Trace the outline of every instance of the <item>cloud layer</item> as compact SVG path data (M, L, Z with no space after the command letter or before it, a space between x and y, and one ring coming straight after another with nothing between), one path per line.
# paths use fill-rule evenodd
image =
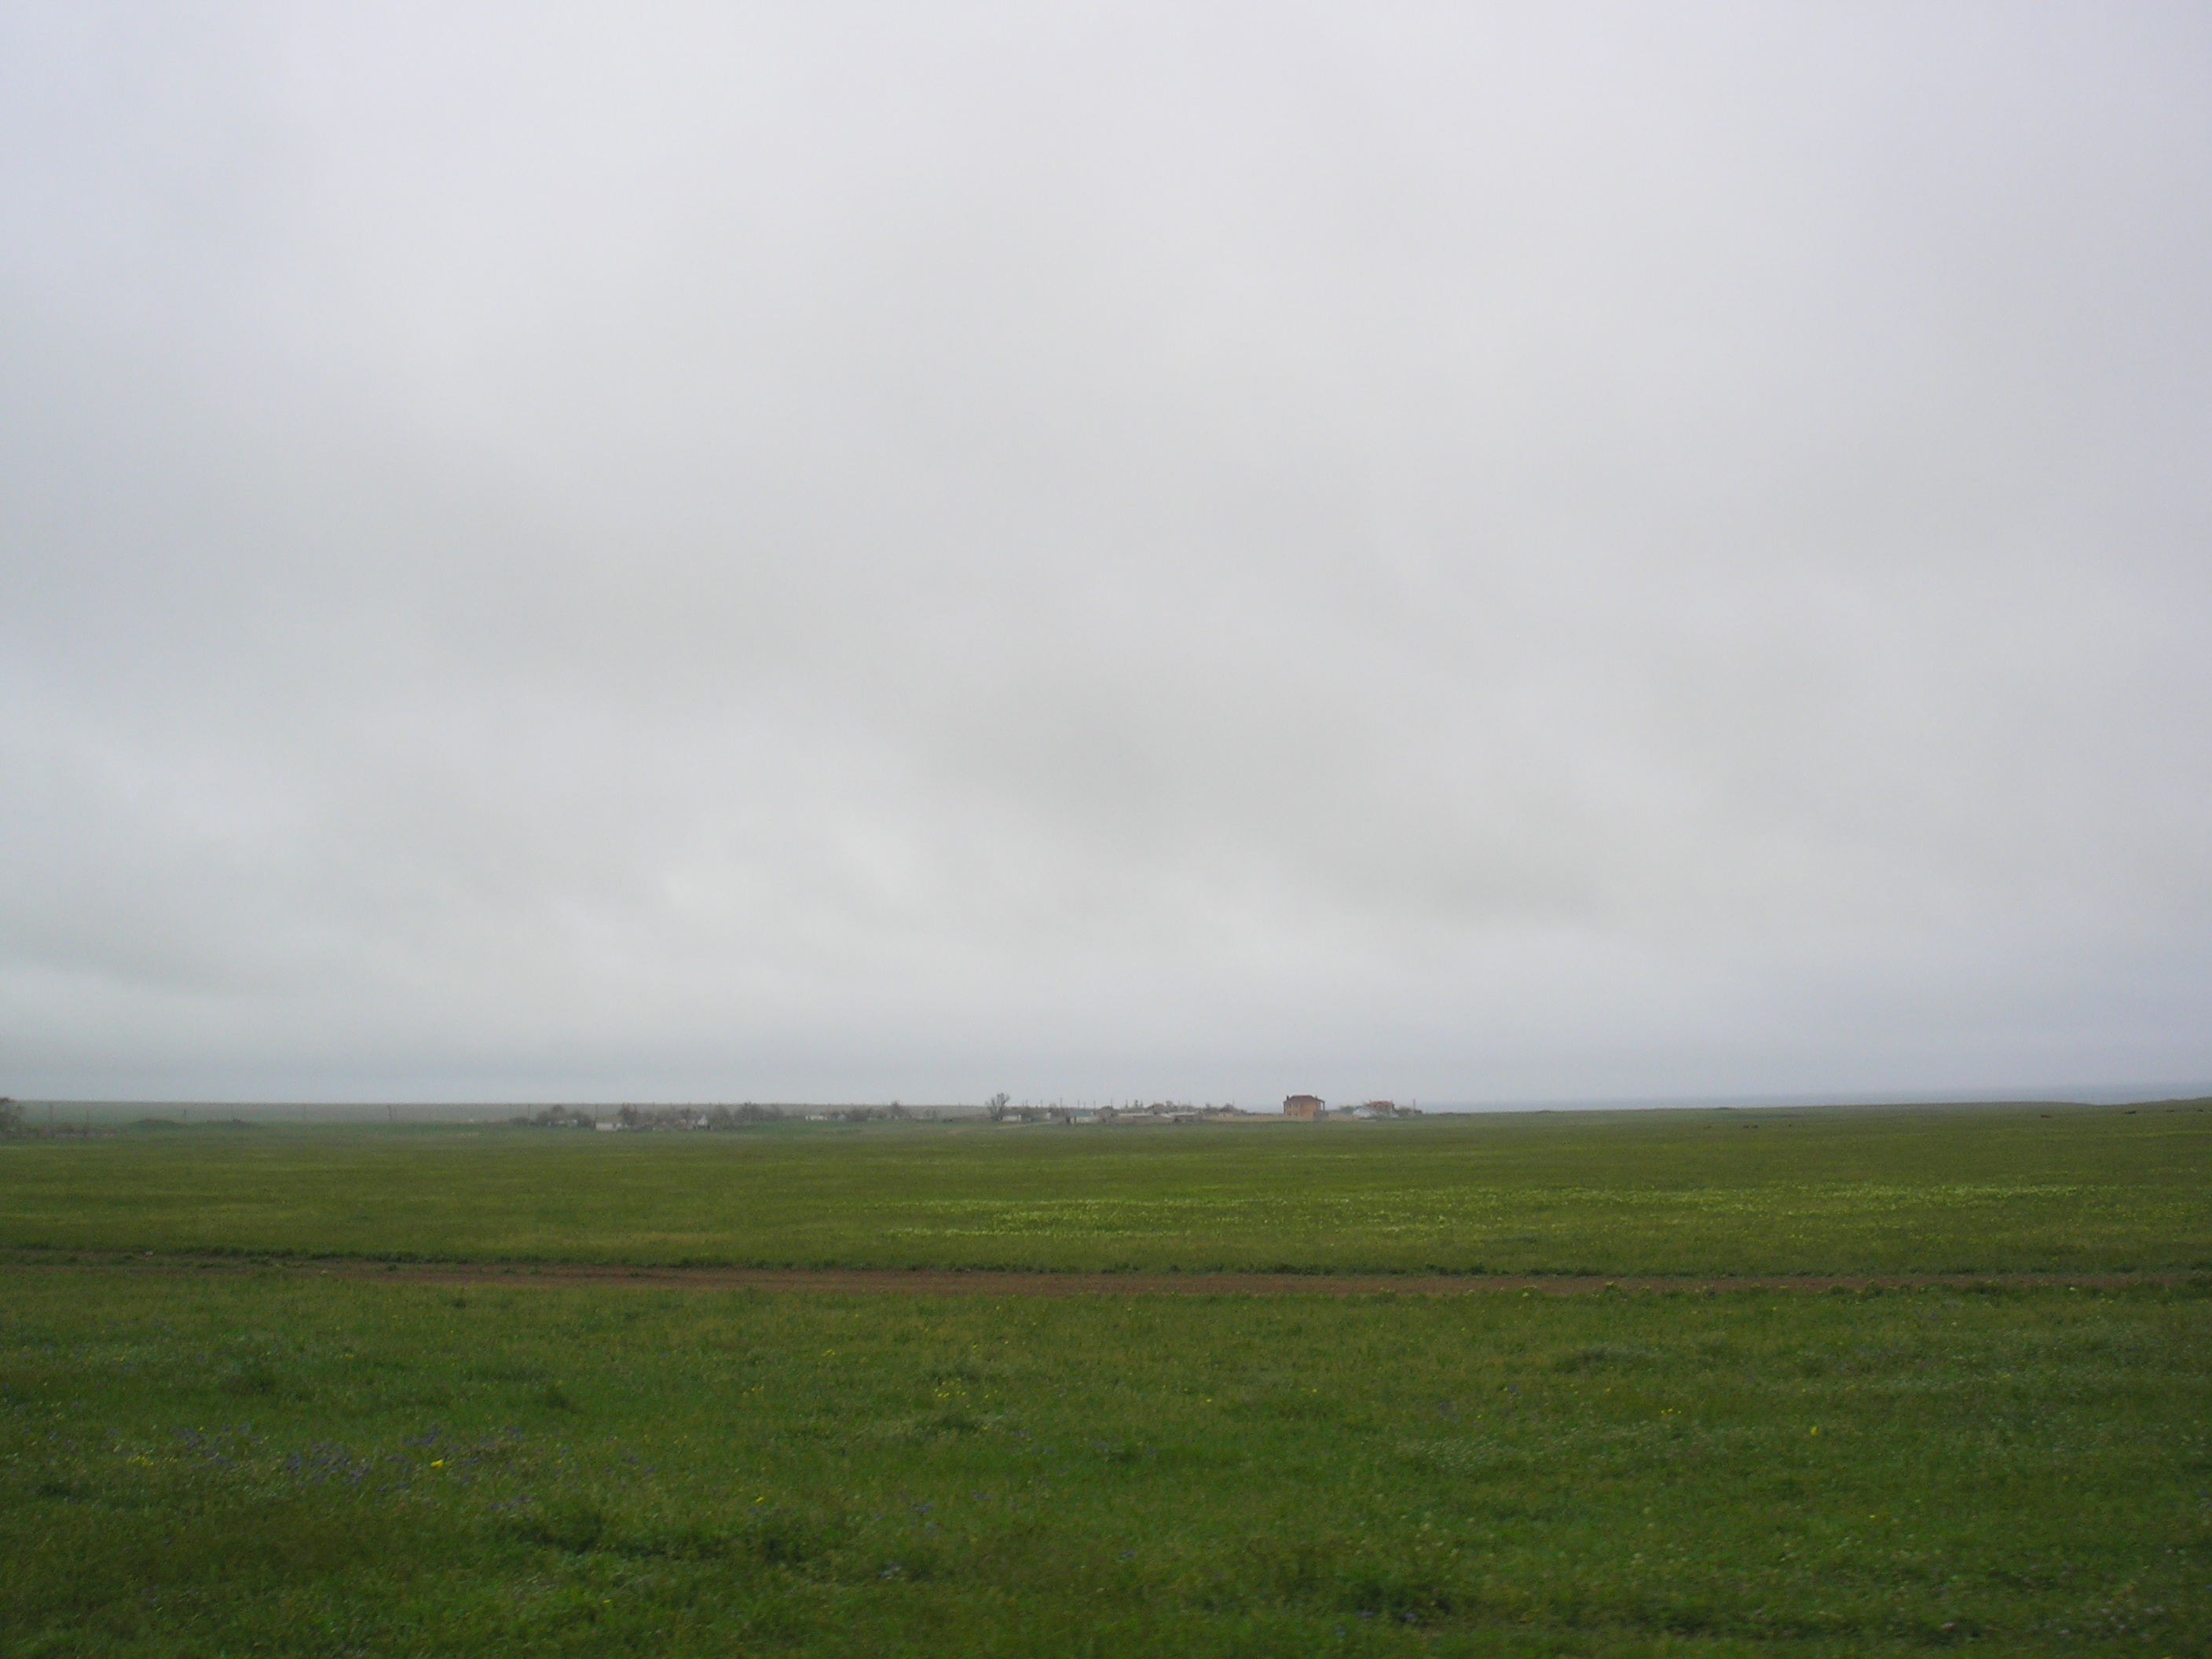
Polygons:
M451 9L15 7L0 33L0 1092L319 1097L1277 1097L1291 1088L1441 1099L2027 1086L2212 1075L2212 32L2198 9L1060 8Z

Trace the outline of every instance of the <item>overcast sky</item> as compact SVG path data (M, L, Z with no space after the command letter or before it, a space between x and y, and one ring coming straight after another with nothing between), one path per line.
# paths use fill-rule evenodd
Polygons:
M2202 5L1753 5L116 6L0 7L0 1091L28 1097L746 1099L1362 1096L1443 1100L2021 1088L2212 1077L2212 15Z

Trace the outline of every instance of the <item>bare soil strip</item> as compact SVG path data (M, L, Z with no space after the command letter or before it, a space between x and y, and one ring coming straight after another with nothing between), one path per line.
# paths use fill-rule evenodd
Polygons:
M993 1270L630 1266L547 1262L399 1262L322 1258L77 1254L73 1256L18 1257L0 1264L0 1272L103 1272L227 1273L280 1270L298 1274L453 1286L599 1285L621 1287L958 1296L1445 1296L1510 1292L1565 1295L1615 1292L1830 1291L1949 1287L2116 1289L2203 1280L2207 1275L2187 1272L2064 1273L1981 1273L1632 1276L1474 1274L1358 1274L1286 1273L1094 1273Z

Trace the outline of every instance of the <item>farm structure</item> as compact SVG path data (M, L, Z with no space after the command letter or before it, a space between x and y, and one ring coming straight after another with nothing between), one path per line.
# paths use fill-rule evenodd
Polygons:
M1011 1124L1101 1125L1189 1124L1239 1119L1252 1115L1242 1111L1232 1103L1200 1104L1158 1100L1147 1104L1133 1099L1121 1104L1079 1104L1073 1109L1063 1104L996 1103L989 1110L996 1121Z
M1286 1097L1283 1107L1283 1114L1285 1118L1306 1121L1317 1121L1326 1115L1325 1103L1319 1097L1304 1093Z

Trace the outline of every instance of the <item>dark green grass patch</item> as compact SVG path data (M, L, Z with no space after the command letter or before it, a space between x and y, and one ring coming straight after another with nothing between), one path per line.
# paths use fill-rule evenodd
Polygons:
M0 1652L43 1654L1519 1654L2203 1653L2212 1621L2212 1297L2201 1289L1601 1297L922 1298L568 1286L450 1290L278 1273L181 1281L91 1271L0 1279Z
M611 1135L535 1130L269 1130L0 1143L0 1248L325 1254L399 1258L830 1267L1662 1274L2098 1272L2212 1268L2212 1110L2194 1103L2130 1111L2059 1108L1564 1114L1378 1124L1212 1125L1138 1129L968 1125L789 1126L722 1133Z

